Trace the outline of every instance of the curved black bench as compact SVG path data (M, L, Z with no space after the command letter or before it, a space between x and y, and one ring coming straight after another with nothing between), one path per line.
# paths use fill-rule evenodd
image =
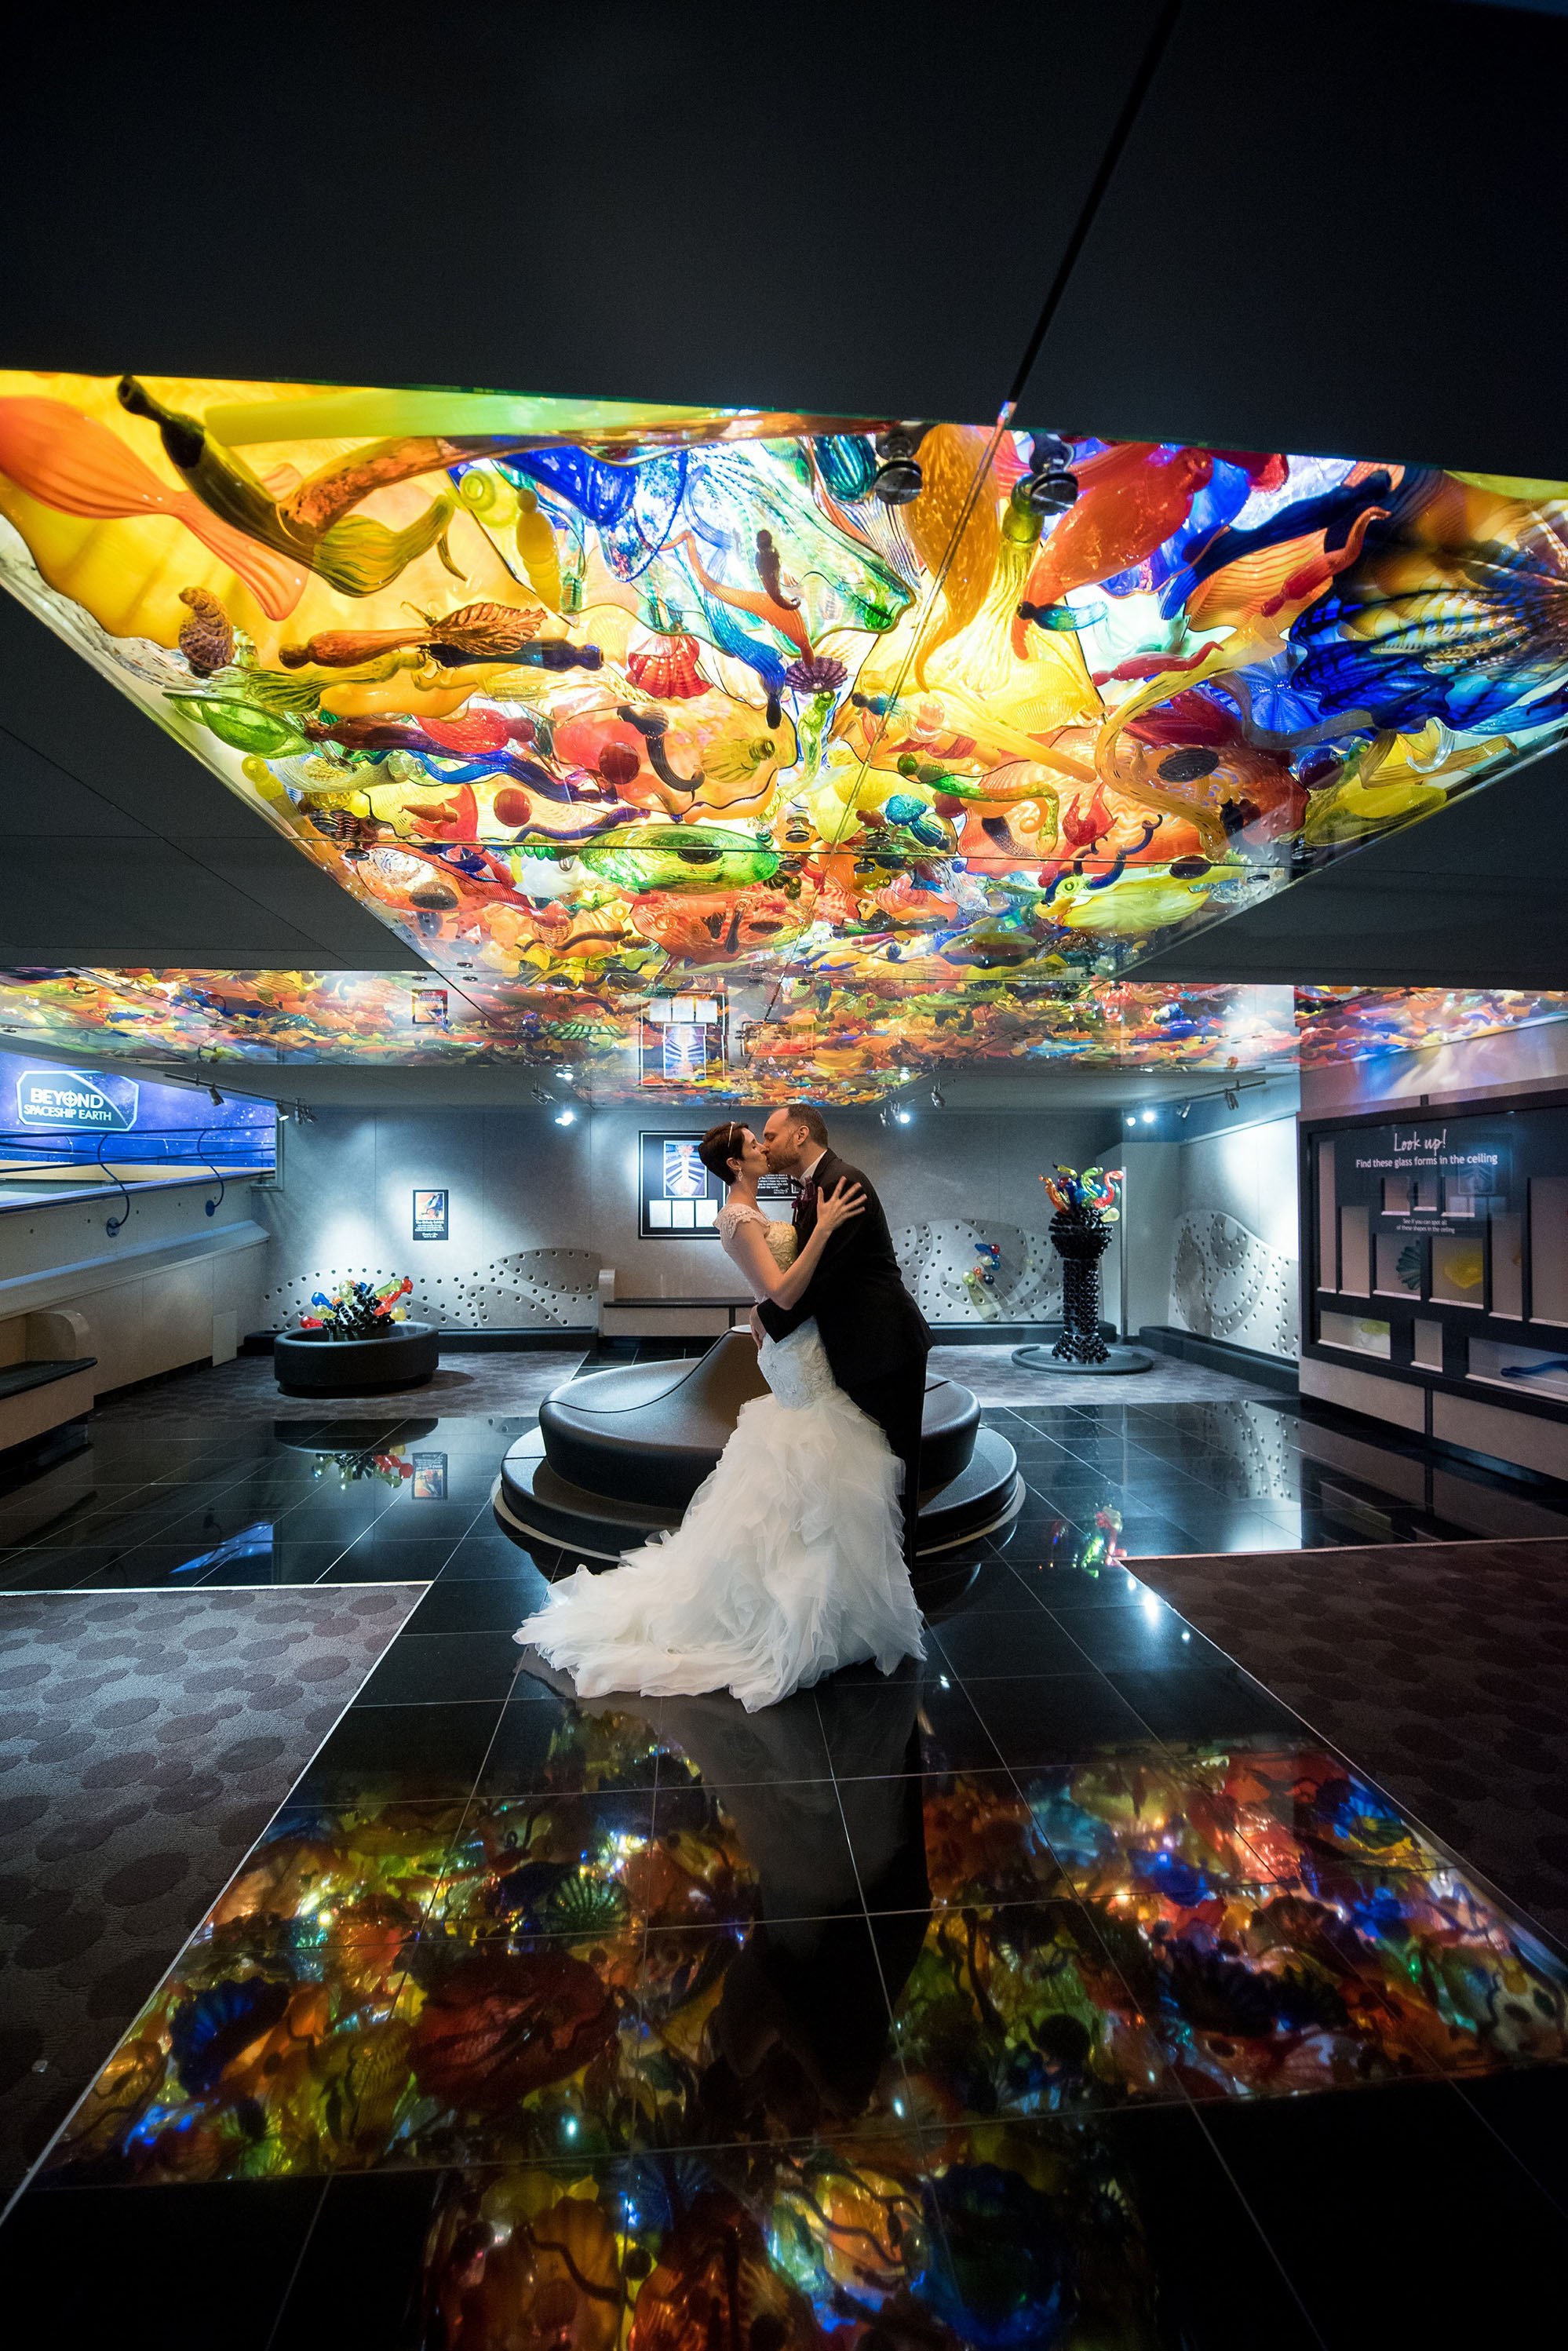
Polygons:
M577 1378L543 1403L538 1416L545 1453L553 1469L569 1483L619 1499L683 1509L715 1467L746 1402L768 1394L750 1334L738 1331L723 1337L696 1362L627 1366ZM922 1481L925 1489L947 1484L967 1466L980 1423L979 1408L970 1391L945 1379L928 1379L923 1418Z
M559 1388L540 1408L538 1431L518 1441L506 1457L494 1498L498 1521L517 1541L543 1541L605 1561L678 1523L687 1503L715 1466L746 1402L768 1393L749 1333L736 1331L720 1339L698 1361L628 1366L584 1376ZM928 1379L924 1414L919 1549L923 1556L968 1539L1012 1517L1021 1498L1014 1450L993 1432L981 1429L979 1408L971 1392L953 1381Z

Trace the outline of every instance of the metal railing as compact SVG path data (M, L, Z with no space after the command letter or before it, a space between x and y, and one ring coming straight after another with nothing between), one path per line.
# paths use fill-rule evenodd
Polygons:
M186 1128L64 1134L26 1130L0 1130L0 1181L46 1178L52 1184L77 1174L85 1184L96 1179L120 1189L120 1211L108 1219L105 1228L111 1238L120 1232L131 1212L130 1185L169 1179L183 1172L207 1175L219 1187L204 1204L206 1216L213 1217L225 1198L228 1177L270 1175L277 1169L276 1122L237 1128L214 1125Z

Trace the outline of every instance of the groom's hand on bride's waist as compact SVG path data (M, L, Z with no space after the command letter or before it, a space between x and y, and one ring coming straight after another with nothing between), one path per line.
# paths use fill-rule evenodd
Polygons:
M766 1334L758 1307L754 1304L748 1319L748 1326L755 1341L759 1348Z

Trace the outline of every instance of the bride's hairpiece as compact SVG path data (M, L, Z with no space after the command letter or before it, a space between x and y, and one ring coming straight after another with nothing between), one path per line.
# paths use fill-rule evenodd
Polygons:
M740 1123L732 1121L714 1126L703 1138L698 1147L698 1157L708 1172L728 1187L734 1184L737 1176L730 1163L740 1157L744 1147L743 1138L746 1131Z

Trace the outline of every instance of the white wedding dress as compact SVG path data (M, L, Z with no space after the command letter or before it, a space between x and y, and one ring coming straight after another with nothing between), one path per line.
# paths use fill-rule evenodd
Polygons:
M902 1552L901 1469L881 1429L836 1385L813 1320L780 1342L764 1339L758 1361L771 1395L746 1403L716 1467L695 1495L677 1531L625 1554L618 1568L595 1574L581 1566L514 1635L571 1675L579 1694L695 1695L727 1687L749 1712L771 1705L841 1667L873 1659L887 1674L905 1656L924 1656L921 1620ZM755 1221L781 1271L788 1269L797 1247L792 1227L739 1205L721 1210L717 1230L729 1253L740 1221Z

